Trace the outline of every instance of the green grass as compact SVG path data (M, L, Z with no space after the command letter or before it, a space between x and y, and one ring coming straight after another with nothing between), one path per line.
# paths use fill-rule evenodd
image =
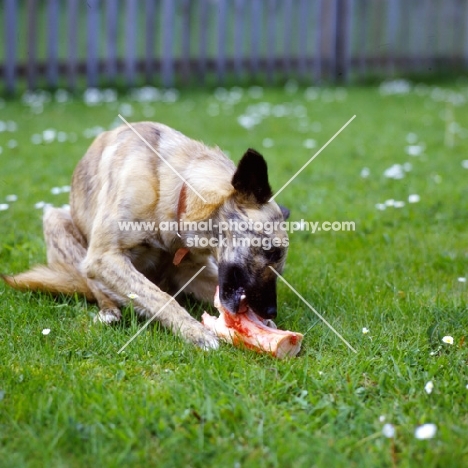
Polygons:
M431 99L432 88L399 96L381 96L376 88L349 89L345 100L329 102L336 92L332 89L321 90L318 100L306 101L302 88L289 94L281 90L266 90L259 100L244 94L236 104L226 105L207 92L183 91L177 103L138 104L123 96L118 103L132 103L131 121L146 119L143 113L154 112L152 119L171 125L192 137L224 148L236 161L249 145L262 151L268 160L272 186L278 190L315 152L302 146L305 139L314 138L320 148L354 113L358 117L277 198L291 209L291 220L356 221L356 232L292 233L285 277L357 350L355 355L283 284L279 283L279 327L306 332L301 355L284 361L223 345L218 352L207 353L193 348L155 325L141 335L120 356L116 353L140 325L126 309L126 324L109 329L92 324L97 307L79 298L53 298L46 295L17 293L0 284L0 458L2 467L156 466L161 467L289 467L466 466L468 419L467 285L457 280L468 275L467 219L468 173L461 163L468 155L468 111L464 103L452 109L460 129L451 148L444 143L446 102ZM67 195L51 195L50 187L68 184L74 167L92 140L83 136L84 129L97 125L109 127L120 110L117 102L89 108L78 99L65 104L50 102L39 115L18 101L8 101L0 111L0 120L13 120L19 125L16 133L0 133L0 204L9 193L19 195L7 211L0 211L0 272L18 272L45 260L40 211L34 208L35 202L67 203ZM250 132L237 124L237 117L259 101L305 108L308 125L299 116L267 117ZM31 136L49 128L77 134L77 142L32 145ZM411 157L405 154L406 137L412 131L427 145L423 156ZM393 164L411 162L413 167L402 180L386 179L382 172ZM439 429L433 440L415 440L414 429L421 423L435 423ZM419 193L421 202L379 211L374 206L388 199L404 200ZM382 437L382 415L397 428L395 441ZM430 396L423 389L429 379L435 383ZM440 341L445 334L455 338L452 346ZM262 148L263 139L272 138L275 146ZM364 166L372 172L366 180L359 175ZM320 131L310 130L313 122L321 122ZM19 143L12 149L6 144L11 138ZM465 88L450 88L468 97ZM44 328L52 329L48 337L41 334ZM200 306L192 310L199 317Z

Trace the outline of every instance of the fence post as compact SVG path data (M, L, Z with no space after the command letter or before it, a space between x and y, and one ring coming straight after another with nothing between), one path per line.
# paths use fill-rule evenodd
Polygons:
M208 2L210 0L200 0L200 28L199 47L198 68L199 78L201 83L205 83L207 68L207 55L208 23L209 19Z
M308 12L309 0L300 0L299 5L298 11L299 19L299 46L298 67L299 75L302 81L306 77L307 71L307 61L308 55L307 51L309 39L308 29L309 31L308 16Z
M174 12L175 4L173 0L163 0L162 9L162 82L165 87L173 86L174 82L174 67L173 44L174 21L175 17Z
M77 23L78 13L78 0L68 0L68 15L67 19L68 31L68 56L67 65L68 83L68 87L73 90L76 86L77 64L77 31L78 27Z
M124 60L125 64L125 72L126 84L129 86L135 86L136 70L136 50L137 46L136 39L137 17L137 0L126 0L125 17L125 24L124 28L125 32L125 56Z
M182 9L182 62L181 71L182 79L184 84L188 84L190 80L191 76L190 46L191 34L192 30L191 29L192 22L191 19L193 8L193 0L183 0Z
M262 32L262 5L261 1L257 0L251 0L251 22L250 26L251 30L250 58L251 70L253 76L257 75L259 71L259 58L260 40Z
M338 81L348 82L349 78L350 52L351 31L352 23L352 0L338 0L337 5L337 16L336 25L337 23L336 31L337 35L336 42L336 77Z
M13 93L15 88L16 74L16 53L17 49L16 45L17 35L17 0L4 0L5 3L4 8L5 34L4 38L5 42L4 44L5 48L5 59L4 72L6 84L6 89L8 93Z
M463 17L464 25L464 42L463 40L464 47L462 51L462 66L464 65L465 68L468 69L468 1L465 5L464 12L462 16Z
M323 63L322 67L325 75L332 79L336 79L336 62L335 58L336 44L336 0L327 0L322 3L322 36L321 47Z
M117 49L118 27L118 15L119 7L118 0L106 0L106 9L105 13L106 17L106 52L107 56L105 61L106 65L106 78L111 82L115 82L117 71Z
M322 61L323 39L322 16L322 0L316 0L316 7L315 14L316 18L315 23L316 30L315 47L314 73L315 82L320 83L322 76Z
M145 7L145 68L146 82L151 85L153 78L154 67L155 47L155 31L156 27L155 20L155 15L156 7L155 0L146 0Z
M37 57L37 50L36 46L37 42L37 0L28 0L27 5L27 13L28 17L27 22L28 26L27 41L27 85L28 89L33 89L36 87L37 73L36 63Z
M275 61L277 49L276 44L276 36L277 30L276 26L277 22L277 0L269 0L268 4L267 17L267 33L266 37L267 41L267 80L268 84L272 84L274 80L275 68Z
M397 40L396 42L398 25L399 9L399 0L389 0L388 9L388 19L387 40L389 44L389 51L388 56L387 71L390 75L394 75L396 68L395 64L397 45Z
M100 31L99 22L99 14L100 0L86 0L87 12L87 18L88 22L87 33L87 83L88 87L95 87L98 83L98 75L99 71L98 66L99 29Z
M237 79L241 79L243 72L243 60L244 56L243 51L243 46L246 32L245 31L245 21L244 17L245 9L245 4L244 0L235 0L234 25L234 68L235 74Z
M223 83L225 78L226 68L226 43L227 39L226 28L227 23L226 21L227 5L225 0L218 0L218 13L217 17L218 21L217 36L217 56L216 63L218 83Z
M283 27L284 33L283 40L284 38L283 49L283 69L286 76L290 75L292 68L291 60L293 52L292 47L293 24L292 21L292 0L283 0L282 2L284 10L283 15ZM317 4L321 0L316 0Z
M58 82L58 51L59 37L58 33L59 19L59 5L57 0L48 0L47 10L47 35L48 33L47 42L47 77L48 85L52 87L56 87Z

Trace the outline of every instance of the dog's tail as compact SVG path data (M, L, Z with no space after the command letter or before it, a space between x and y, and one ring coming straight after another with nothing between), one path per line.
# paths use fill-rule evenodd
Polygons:
M77 269L70 265L59 263L54 263L47 266L43 265L38 265L29 271L12 276L4 275L0 275L3 280L10 286L15 289L22 291L38 291L49 292L55 294L64 293L62 294L72 295L76 293L84 295L90 301L95 300L94 296L89 287L86 279Z

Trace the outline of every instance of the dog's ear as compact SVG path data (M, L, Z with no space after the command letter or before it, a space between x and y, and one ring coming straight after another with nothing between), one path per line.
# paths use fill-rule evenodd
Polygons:
M287 208L281 205L279 205L279 207L283 216L284 220L287 220L289 218L290 214L290 210Z
M254 150L249 148L240 161L231 182L237 193L249 198L254 198L256 203L263 204L267 202L273 194L268 180L267 166L266 162L261 154Z

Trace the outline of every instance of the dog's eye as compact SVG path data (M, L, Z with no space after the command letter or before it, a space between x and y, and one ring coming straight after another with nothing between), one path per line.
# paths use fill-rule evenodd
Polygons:
M274 263L280 260L282 256L282 249L277 247L271 247L269 250L265 250L264 253L265 256L268 261Z

